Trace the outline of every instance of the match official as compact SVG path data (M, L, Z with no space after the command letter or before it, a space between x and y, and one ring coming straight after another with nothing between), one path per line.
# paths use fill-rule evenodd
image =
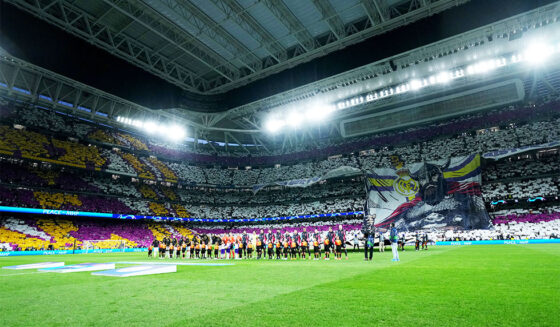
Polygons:
M401 261L399 260L398 247L398 233L396 228L395 227L394 223L391 223L390 238L393 257L392 261Z

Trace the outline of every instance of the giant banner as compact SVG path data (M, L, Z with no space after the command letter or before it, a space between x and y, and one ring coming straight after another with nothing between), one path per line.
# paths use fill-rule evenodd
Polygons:
M480 154L468 156L459 157L433 162L406 164L396 156L392 158L394 168L382 168L376 169L366 174L367 196L364 221L364 230L371 229L371 225L378 227L387 227L390 223L394 222L399 230L413 230L427 228L440 228L450 226L454 226L465 229L481 229L489 227L490 221L482 199L480 186L481 182Z

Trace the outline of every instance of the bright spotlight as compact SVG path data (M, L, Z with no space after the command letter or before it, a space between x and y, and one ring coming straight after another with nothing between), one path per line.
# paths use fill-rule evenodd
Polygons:
M430 84L435 84L436 82L436 76L433 75L429 77L428 80Z
M528 62L533 65L540 65L546 62L549 58L553 52L553 48L541 42L537 42L529 45L527 49L524 53L524 59Z
M420 80L414 79L416 80L411 80L409 84L410 84L411 89L414 91L419 90L422 86L422 82Z
M265 127L268 131L272 133L276 133L278 131L283 127L284 127L285 123L283 120L277 119L271 119L266 122Z
M151 134L155 133L156 132L158 127L156 123L149 121L144 123L144 127L146 131L147 132Z
M317 104L310 107L305 114L305 118L309 121L321 121L331 114L333 110L333 106L329 105L328 105Z
M447 72L442 72L438 74L436 78L437 78L437 82L440 83L444 84L450 81L450 74Z
M300 126L304 119L303 115L300 114L296 112L293 112L289 114L287 118L287 123L292 127L296 128Z
M181 127L176 125L173 125L168 128L167 134L166 134L169 139L177 141L181 140L185 138L186 134L185 130Z

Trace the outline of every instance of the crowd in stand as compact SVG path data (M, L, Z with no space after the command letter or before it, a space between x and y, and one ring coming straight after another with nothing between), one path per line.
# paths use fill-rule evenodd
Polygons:
M489 165L485 167L484 182L491 182L497 180L503 180L521 178L536 177L544 175L555 175L560 174L560 165L557 164L560 160L560 153L555 150L550 150L533 156L524 154L519 159L513 158L507 158L498 162L494 165Z
M349 141L337 147L330 146L319 160L310 160L317 157L307 152L287 154L284 158L277 157L275 163L282 163L291 158L293 163L303 159L307 162L271 167L274 163L269 163L267 167L257 167L265 156L239 159L252 163L253 169L244 169L245 165L232 165L238 169L205 168L193 164L192 160L201 159L201 164L209 164L189 148L183 148L183 155L168 156L168 151L178 151L179 145L164 147L159 143L156 149L168 149L166 154L151 148L154 140L121 131L109 130L43 109L18 108L12 116L12 122L28 129L16 129L6 125L0 127L0 150L5 150L17 157L22 156L50 159L62 164L96 167L124 174L132 174L142 178L166 180L179 180L185 183L249 186L280 181L320 176L332 169L347 165L364 170L391 166L390 157L397 154L406 162L429 161L480 152L485 152L559 140L560 135L558 114L560 109L557 101L536 105L529 104L522 107L509 107L487 113L470 115L443 122L408 129L403 131L380 134L357 141ZM231 166L229 158L217 156L212 164ZM146 150L160 158L146 156ZM49 125L49 132L43 129ZM188 159L176 161L171 159Z
M133 177L99 172L84 172L46 163L41 164L18 159L9 158L0 160L0 190L6 195L0 202L5 205L13 205L24 204L31 207L48 207L43 203L51 198L58 198L58 208L71 210L94 211L108 210L113 213L120 209L124 213L150 215L179 216L177 210L188 212L190 217L207 218L257 218L340 212L357 211L362 209L364 196L363 183L360 177L323 181L307 188L271 187L256 193L247 188L217 188L202 186L179 185L165 182L143 181ZM515 169L517 161L502 160L495 163L489 162L483 170L483 178L488 181L483 184L483 196L489 208L498 210L503 205L491 204L499 200L511 201L516 200L524 201L540 197L551 200L557 199L560 180L556 172L555 160L557 153L545 157L523 158L519 163L522 168ZM66 194L77 194L82 206L76 205L77 201L68 201L75 198L62 195ZM538 178L543 174L551 176Z

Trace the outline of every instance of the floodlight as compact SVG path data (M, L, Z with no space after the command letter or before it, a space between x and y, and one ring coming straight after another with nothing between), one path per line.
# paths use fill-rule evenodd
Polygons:
M266 122L265 127L269 132L274 133L280 130L285 125L285 121L278 119L270 119Z
M291 127L296 128L300 126L304 119L303 115L300 114L296 112L292 112L288 115L287 120L287 125L288 123Z
M449 72L445 72L447 71L443 72L440 72L437 76L436 78L438 83L440 83L444 84L450 81L451 78Z
M305 114L305 118L309 121L321 121L331 114L331 113L334 109L333 106L329 105L319 104L315 104L310 107Z
M536 42L529 45L523 56L525 60L529 63L533 65L540 65L546 62L549 58L553 52L553 47L549 46L542 42Z
M151 134L155 133L156 132L158 127L156 123L149 121L144 123L144 127L146 131L147 132Z
M415 80L411 80L409 84L410 84L411 89L415 91L420 89L423 86L421 81L416 79Z
M176 125L171 125L167 130L166 136L170 139L176 141L181 140L185 138L186 134L185 130L180 126Z

